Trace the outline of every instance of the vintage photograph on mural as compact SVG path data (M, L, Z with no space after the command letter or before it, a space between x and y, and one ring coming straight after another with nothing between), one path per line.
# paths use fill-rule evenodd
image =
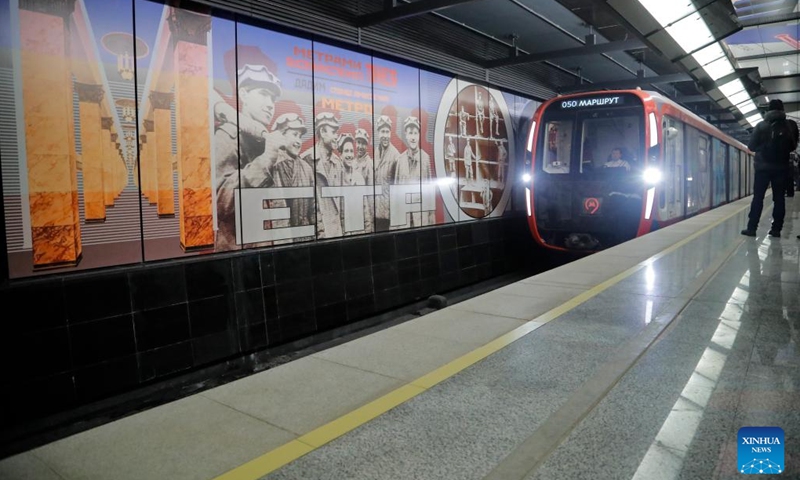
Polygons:
M502 215L507 205L513 180L508 177L512 172L510 163L515 154L514 123L510 114L506 98L500 91L454 78L443 93L437 118L436 139L436 164L442 175L454 179L447 186L440 188L450 215L459 220L463 220Z
M311 41L270 31L240 22L237 26L237 48L223 49L225 68L232 89L237 90L238 110L223 112L215 108L215 158L218 225L217 248L234 244L255 247L313 240L315 232L314 166L306 151L313 146L313 109ZM222 120L238 118L238 166L236 161L235 124ZM236 102L222 103L220 107L236 106Z
M373 232L374 187L372 158L369 146L372 133L372 57L321 43L314 42L315 118L315 149L307 151L316 172L317 238L322 239Z
M380 189L380 195L376 195L376 230L381 231L410 228L435 224L436 191L430 182L434 175L431 161L430 146L424 137L426 117L420 112L419 69L376 58L373 62L373 74L375 78L375 136L377 140L375 152L375 174L376 184Z
M0 0L0 80L3 204L11 278L357 235L499 216L507 210L511 187L521 121L535 103L482 85L304 38L277 32L191 2L170 3L148 0L68 0L55 2Z

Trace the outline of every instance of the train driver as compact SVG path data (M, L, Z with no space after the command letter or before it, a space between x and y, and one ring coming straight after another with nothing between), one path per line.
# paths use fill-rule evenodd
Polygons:
M623 149L618 147L613 149L607 160L604 165L604 168L623 168L627 171L631 171L631 166L629 162L623 158Z

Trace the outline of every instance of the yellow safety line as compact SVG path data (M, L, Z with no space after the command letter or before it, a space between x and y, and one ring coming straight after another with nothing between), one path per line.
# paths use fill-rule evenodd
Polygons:
M288 443L254 459L216 478L215 480L252 480L260 478L349 432L425 391L502 349L536 329L542 324L550 321L571 310L656 260L683 246L748 208L748 204L645 260L586 291L509 332L413 381L326 424Z

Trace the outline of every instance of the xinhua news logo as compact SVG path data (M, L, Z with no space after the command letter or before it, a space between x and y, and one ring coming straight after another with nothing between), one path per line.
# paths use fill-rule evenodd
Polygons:
M738 472L744 474L780 474L784 472L784 431L778 427L741 427L738 432Z

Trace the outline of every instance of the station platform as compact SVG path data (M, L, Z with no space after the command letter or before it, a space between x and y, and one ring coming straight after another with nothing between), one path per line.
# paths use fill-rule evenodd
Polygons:
M785 465L777 465L787 478L800 478L800 352L800 268L798 261L800 197L787 201L786 224L781 238L768 237L770 208L765 208L757 238L741 236L750 202L749 197L618 246L363 337L201 393L115 421L0 461L0 479L228 479L717 479L738 478L737 431L744 426L778 426L785 432Z

